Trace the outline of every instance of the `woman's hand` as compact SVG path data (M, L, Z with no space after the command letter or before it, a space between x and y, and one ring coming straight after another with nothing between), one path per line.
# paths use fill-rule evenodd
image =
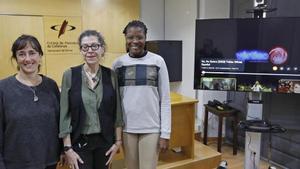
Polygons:
M69 149L68 151L65 151L65 157L66 161L69 166L70 169L79 169L78 162L78 161L82 164L84 163L82 159L80 157L73 149Z
M65 154L62 153L60 156L60 161L58 163L59 166L61 167L65 165L66 163L66 158Z
M159 141L159 151L164 153L165 152L168 150L169 144L169 140L168 139L160 138Z
M110 165L112 162L114 156L118 151L122 144L122 141L118 140L120 141L116 141L116 143L112 145L110 149L107 151L105 155L107 156L110 155L110 156L107 162L106 161L106 165Z

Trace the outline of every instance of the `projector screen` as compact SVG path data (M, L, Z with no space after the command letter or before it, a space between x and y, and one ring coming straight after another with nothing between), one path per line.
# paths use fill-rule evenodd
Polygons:
M284 18L267 18L259 19L255 18L239 19L216 19L196 20L195 55L194 89L208 90L243 91L287 93L300 93L300 76L299 72L300 66L300 18L296 17Z

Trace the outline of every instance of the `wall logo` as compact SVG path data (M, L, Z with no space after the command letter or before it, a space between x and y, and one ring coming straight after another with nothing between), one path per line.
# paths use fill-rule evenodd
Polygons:
M51 29L55 31L59 31L58 36L58 38L66 32L64 31L72 31L76 29L76 27L71 25L68 25L68 21L66 20L64 20L61 25L55 25L50 27Z

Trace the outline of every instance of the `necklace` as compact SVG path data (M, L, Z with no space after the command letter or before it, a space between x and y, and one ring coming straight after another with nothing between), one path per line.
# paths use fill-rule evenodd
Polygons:
M88 70L91 70L91 68L87 67L89 66L85 64L83 67L84 70L89 80L90 80L94 83L96 83L100 80L99 79L97 75L97 73L99 69L99 68L98 66L95 70L95 73L93 74Z
M20 85L22 84L18 85L19 87L26 90L30 90L33 94L33 101L35 102L39 101L39 99L36 93L36 90L34 88L36 87L25 86L27 85Z
M19 77L16 76L16 80L17 80L22 84L18 85L18 86L26 90L30 90L33 94L33 101L36 102L39 100L38 96L37 96L35 88L37 88L33 86L29 86L25 84L23 83L25 82L21 82L25 80L23 80Z
M39 100L38 96L36 95L36 91L32 88L34 87L29 87L29 88L33 93L33 101L36 102Z
M99 80L98 79L97 74L93 75L89 72L90 71L85 70L86 73L89 78L95 83Z

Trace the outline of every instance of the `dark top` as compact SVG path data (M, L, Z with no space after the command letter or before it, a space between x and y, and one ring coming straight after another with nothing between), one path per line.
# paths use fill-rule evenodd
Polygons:
M81 75L76 75L75 74L76 78L81 77L76 83L81 83L81 88L77 90L81 92L82 100L86 114L84 124L81 130L81 134L88 134L101 133L100 121L99 119L98 110L101 104L103 96L102 72L101 65L96 75L97 81L95 87L91 88L88 83L88 78L86 72L82 68ZM63 77L61 88L60 107L60 132L59 137L63 138L72 133L71 117L69 104L70 100L70 90L72 86L72 78L74 78L74 75L72 75L72 69L70 68L64 72ZM110 71L112 84L117 96L116 115L116 120L115 127L122 127L123 125L122 110L117 78L116 74L112 71Z
M60 151L58 134L59 112L59 91L57 85L53 80L43 76L41 84L32 88L21 83L13 75L0 81L0 169L44 169L46 166L55 164L58 160ZM33 89L38 99L38 101L34 101L34 94Z
M103 89L103 95L101 103L98 109L98 115L101 127L101 132L104 137L108 142L112 144L114 142L115 134L116 109L116 98L117 100L116 92L112 84L111 74L111 70L105 67L101 66L100 69L101 69L102 79L101 78ZM71 136L72 144L76 143L79 136L83 127L84 122L86 118L86 114L82 98L82 91L81 93L82 85L81 81L82 79L82 65L80 65L75 67L71 68L72 72L72 83L71 88L69 92L70 95L69 110L72 118L71 123L72 127L72 131Z

